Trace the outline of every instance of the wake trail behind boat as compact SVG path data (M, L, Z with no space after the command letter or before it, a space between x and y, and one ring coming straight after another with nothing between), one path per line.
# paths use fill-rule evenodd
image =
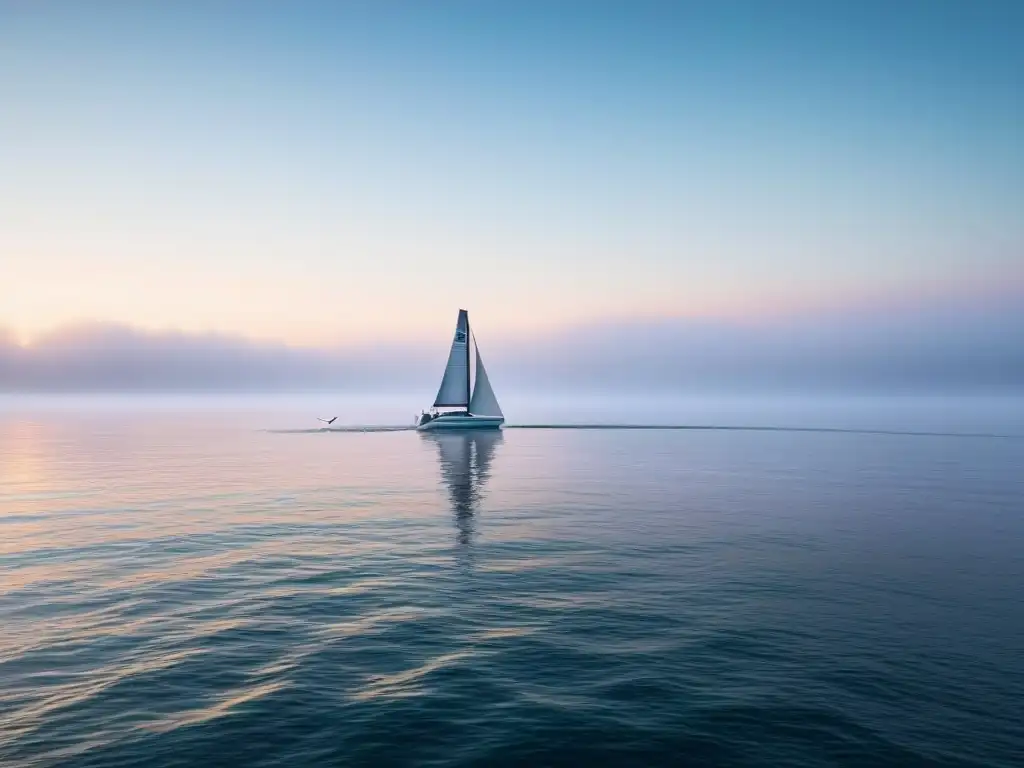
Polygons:
M542 430L622 430L721 431L854 434L897 436L1015 439L1024 439L1024 435L967 432L893 430L849 428L771 426L715 425L662 425L640 424L506 424L503 429ZM305 429L273 429L264 431L281 434L349 433L403 432L416 430L416 426L364 426L351 425L345 426Z
M632 424L531 424L529 425L505 425L505 429L582 430L664 430L717 431L744 431L830 433L904 436L1024 439L1024 435L1017 435L990 433L976 433L937 431L921 431L854 428L770 426L718 425L654 425Z
M264 430L270 433L281 434L310 434L336 432L392 432L413 431L417 428L414 426L341 426L335 427L300 429L274 429Z

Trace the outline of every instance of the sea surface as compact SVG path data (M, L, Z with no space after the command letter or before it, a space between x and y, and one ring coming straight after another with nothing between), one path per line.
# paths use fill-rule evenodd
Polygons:
M0 400L0 762L2 766L822 766L1021 766L1024 747L1024 402L1019 398L697 398L619 403L596 398L544 402L525 396L503 400L510 426L500 434L448 435L349 428L409 424L419 402L407 398L307 397L6 397ZM593 424L679 426L687 429L578 429ZM338 415L334 430L315 420Z

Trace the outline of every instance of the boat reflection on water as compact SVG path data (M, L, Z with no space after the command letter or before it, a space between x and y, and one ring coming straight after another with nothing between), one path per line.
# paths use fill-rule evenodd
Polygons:
M491 464L497 447L504 439L501 431L466 430L454 431L420 432L422 439L437 444L442 479L448 490L458 532L458 542L462 547L471 543L475 527L475 513L483 495L483 488L489 476Z

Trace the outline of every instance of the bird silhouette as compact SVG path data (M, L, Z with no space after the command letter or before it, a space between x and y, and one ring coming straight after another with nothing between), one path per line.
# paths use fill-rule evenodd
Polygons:
M329 425L333 424L333 423L337 418L337 416L330 418L329 420L317 417L319 421Z

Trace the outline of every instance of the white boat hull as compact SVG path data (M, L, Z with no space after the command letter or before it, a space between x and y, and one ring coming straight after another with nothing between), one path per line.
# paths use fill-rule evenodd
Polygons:
M424 424L417 426L417 431L425 431L481 429L499 429L504 421L504 417L495 417L471 415L441 415Z

